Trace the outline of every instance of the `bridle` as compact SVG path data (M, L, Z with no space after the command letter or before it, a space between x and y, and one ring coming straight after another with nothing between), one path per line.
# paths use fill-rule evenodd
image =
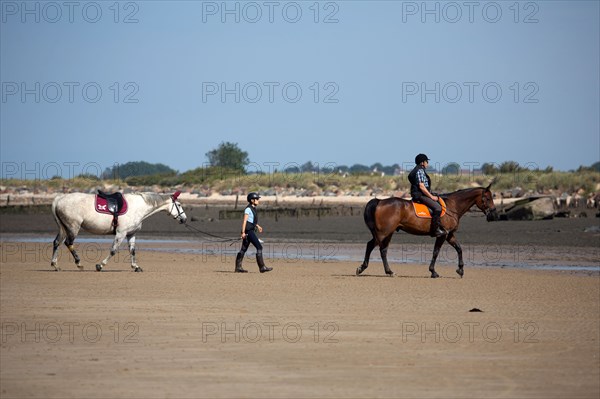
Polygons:
M483 208L482 210L484 214L486 217L492 212L496 211L496 209L495 207L491 208L489 205L489 202L486 196L485 195L486 192L490 192L490 190L486 188L482 192L482 200Z
M184 213L183 208L180 203L179 203L175 200L174 200L171 207L170 212L174 219L178 219L181 220ZM173 216L173 209L174 207L177 212L177 215Z
M177 200L178 196L182 193L180 191L176 191L171 197L172 203L171 207L170 212L174 219L182 221L183 219L182 215L184 215L185 214L182 206ZM177 215L173 216L173 212L174 208L177 212Z

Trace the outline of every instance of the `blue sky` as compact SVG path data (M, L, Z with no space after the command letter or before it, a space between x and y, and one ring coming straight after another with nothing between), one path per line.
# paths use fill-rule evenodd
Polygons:
M116 164L142 160L184 171L207 164L206 153L224 141L235 142L248 153L255 169L266 171L310 161L321 165L398 164L409 167L416 154L425 151L438 167L455 162L467 167L513 160L529 168L573 169L600 161L600 6L598 1L469 2L351 1L259 1L255 2L189 1L77 2L1 1L0 68L2 91L0 118L2 177L32 178L97 173Z

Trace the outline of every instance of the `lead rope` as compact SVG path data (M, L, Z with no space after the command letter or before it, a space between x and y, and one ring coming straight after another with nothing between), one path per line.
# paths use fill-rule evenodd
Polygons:
M194 231L196 233L202 234L210 237L217 238L216 240L208 240L206 241L213 242L231 242L230 246L234 244L236 242L242 238L229 238L213 234L196 228L196 227L192 226L185 222L184 226L189 229Z

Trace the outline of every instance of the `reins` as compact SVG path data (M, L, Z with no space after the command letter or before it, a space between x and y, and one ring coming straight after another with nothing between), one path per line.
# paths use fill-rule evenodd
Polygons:
M484 210L482 210L485 216L486 216L495 209L490 207L487 199L485 196L486 191L490 190L482 187L483 190L481 194L481 199L484 206ZM443 197L447 199L460 192L464 192L473 190L477 190L479 188L459 190L451 193L439 194ZM458 210L452 208L447 205L446 212L456 215L459 214ZM464 198L459 198L454 202L456 203L464 201ZM469 208L475 205L475 201Z

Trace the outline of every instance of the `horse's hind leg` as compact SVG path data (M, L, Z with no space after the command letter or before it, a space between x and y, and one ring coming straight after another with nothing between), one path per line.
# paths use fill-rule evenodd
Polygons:
M390 241L391 241L392 235L391 233L389 236L385 237L385 239L381 242L380 247L380 252L385 272L387 275L393 277L394 275L393 271L390 269L387 258L387 253Z
M51 266L57 271L60 271L60 269L57 265L58 255L58 250L60 246L65 239L64 234L62 229L60 229L60 230L53 242L53 253L51 262Z
M79 257L73 246L74 240L79 230L78 228L71 228L62 222L62 221L55 212L54 216L57 224L59 228L59 231L53 243L53 254L51 262L51 266L56 270L61 270L57 265L58 255L58 249L63 242L67 247L72 255L77 266L81 270L83 266L79 263L81 262Z
M68 233L66 241L65 239L65 244L69 250L72 255L78 269L83 270L83 265L81 265L81 260L73 245L74 244L75 236Z
M357 268L356 273L357 276L361 274L363 271L367 269L369 262L370 256L372 252L376 245L376 241L374 237L367 243L364 260L360 267Z
M136 272L142 272L143 270L137 264L135 258L136 260L135 241L135 236L133 235L131 236L127 236L127 237L131 259L131 266L134 270Z
M435 263L439 253L441 247L446 238L446 235L436 238L433 254L432 259L430 263L429 270L431 273L431 278L435 278L439 277L439 275L435 270Z
M462 278L464 274L464 271L463 266L464 268L462 249L460 245L457 241L455 236L452 232L451 234L449 234L446 240L456 251L458 256L458 268L456 271L460 276Z

